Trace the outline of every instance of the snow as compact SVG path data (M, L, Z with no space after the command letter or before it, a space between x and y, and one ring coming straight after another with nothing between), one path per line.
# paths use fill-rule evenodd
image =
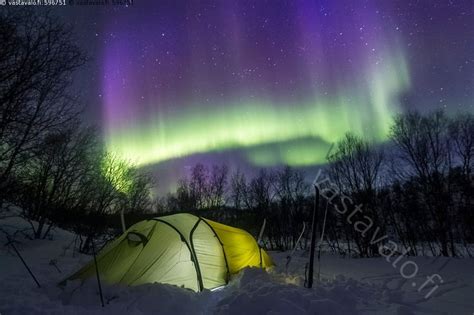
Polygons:
M218 290L196 293L186 289L164 284L153 284L131 287L116 285L103 285L105 307L101 308L96 279L91 279L82 285L78 282L68 282L65 287L58 287L57 283L70 273L86 263L91 257L72 252L74 234L56 228L51 240L30 240L21 233L16 234L17 247L41 284L39 289L10 247L0 246L0 314L9 314L163 314L316 314L320 315L357 314L473 314L474 310L474 259L431 258L421 257L409 259L418 265L419 272L414 278L406 279L400 275L400 267L407 258L399 259L397 267L393 266L394 257L389 263L385 258L359 259L343 258L323 253L321 258L320 281L317 280L318 268L316 265L314 286L311 290L303 287L307 253L296 252L286 273L285 266L287 253L270 252L278 265L268 273L258 268L248 268L232 279L228 286ZM28 224L17 217L0 220L1 228L12 234L15 230L28 228ZM429 275L439 274L444 282L436 281L418 291ZM440 285L427 300L424 296L432 289L434 285ZM0 241L3 246L7 241L4 233L0 233ZM60 272L50 263L54 260Z

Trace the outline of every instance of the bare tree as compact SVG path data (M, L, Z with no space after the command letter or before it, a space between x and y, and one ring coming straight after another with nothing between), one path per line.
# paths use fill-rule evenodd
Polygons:
M305 199L308 194L309 186L305 181L302 173L293 169L286 165L282 170L275 172L274 179L272 182L272 187L275 192L275 196L278 200L278 207L272 211L272 224L273 234L280 235L277 241L282 242L279 247L286 248L290 248L294 246L300 230L303 221L305 221Z
M421 216L424 220L420 222L429 234L429 238L437 240L442 255L448 256L451 251L452 256L456 255L452 230L452 204L449 192L450 188L449 178L446 176L452 166L451 146L448 134L449 121L443 112L439 111L423 116L416 112L412 112L395 117L390 136L397 149L398 170L396 171L403 182L416 178L419 186L419 191L423 198L428 213ZM452 245L449 252L449 245Z
M178 181L178 186L176 191L176 195L170 194L167 199L167 207L172 211L182 211L185 209L194 210L198 209L198 205L199 203L197 198L201 196L196 193L196 190L191 188L191 186L186 179L182 179Z
M458 235L458 239L461 239L467 253L472 257L469 247L469 243L474 239L474 215L472 211L473 185L474 138L474 116L470 113L463 113L451 120L449 126L449 135L455 162L461 164L458 168L451 170L450 179L457 182L458 188L451 191L450 195L457 195L456 200L458 204L457 208L457 213L453 219L457 227L456 231ZM456 172L459 168L460 172Z
M194 166L191 171L191 178L189 184L189 196L191 200L195 200L196 202L195 208L199 209L203 209L207 206L206 201L208 195L208 191L209 171L207 167L199 163Z
M106 221L108 216L117 214L121 210L120 203L123 199L123 195L129 191L131 183L130 180L130 173L132 168L129 162L111 153L98 150L96 154L90 156L89 163L92 167L90 173L86 176L81 178L81 187L79 199L81 201L77 206L75 212L69 215L75 218L74 230L78 234L86 237L85 241L81 241L80 248L82 252L89 252L93 241L97 236L105 233L109 227Z
M79 202L78 197L80 193L80 181L88 175L91 169L87 156L95 150L96 138L92 130L74 127L60 132L47 134L42 143L41 148L33 151L28 162L17 174L17 178L21 181L20 190L17 194L16 203L23 211L22 215L30 224L33 229L35 238L45 238L56 221L61 221L66 211ZM44 230L47 222L49 222L48 228Z
M128 182L125 190L120 192L120 205L125 213L145 213L151 211L152 205L151 193L153 180L149 175L140 170L135 166L129 165L125 180Z
M282 201L289 204L295 204L297 200L301 198L307 194L308 184L304 181L304 177L302 173L293 169L289 166L285 166L281 171L276 172L275 177L275 181L273 181L273 186L277 197Z
M251 208L248 191L248 187L246 179L244 174L238 169L232 174L230 181L230 196L232 200L233 204L236 209L240 209L245 208L249 209Z
M372 194L379 183L381 167L384 160L383 151L375 148L370 143L355 135L351 134L347 134L337 145L337 149L335 153L329 156L328 161L330 164L330 172L333 178L337 178L344 192L346 189L352 192L363 192L368 194Z
M225 165L220 166L214 165L212 169L208 184L207 191L207 206L211 208L219 208L225 205L226 201L225 198L227 186L228 167Z
M256 209L257 211L264 212L269 210L270 203L272 200L274 194L272 190L272 175L264 170L260 170L257 176L252 179L249 185L249 191L252 208Z
M328 157L329 166L328 171L331 177L337 184L340 191L352 197L354 206L362 203L364 212L368 215L375 225L380 226L380 216L377 210L376 197L377 189L380 179L380 173L384 159L384 155L381 149L376 148L367 141L353 134L346 134L344 138L338 142L336 152ZM376 245L370 247L368 240L359 234L352 231L352 227L348 227L344 216L338 216L347 239L353 237L361 255L364 256L371 255L378 252ZM364 217L362 213L358 213L354 218L356 219Z
M0 12L0 82L0 199L5 196L12 172L30 158L32 150L43 142L43 138L49 133L54 132L75 118L78 112L76 105L76 100L71 90L72 77L75 70L85 62L84 56L73 40L71 29L53 17L50 13L38 14L31 10L7 10Z
M409 167L401 167L398 172L402 178L406 178L416 176L423 180L428 181L432 180L435 174L441 174L446 172L450 165L451 160L449 144L446 137L448 121L443 112L436 112L427 116L423 116L417 112L406 113L395 117L393 125L391 129L390 136L397 148L397 157L402 163L398 166L405 165Z
M461 115L459 115L449 123L449 134L452 145L453 150L456 156L460 161L463 173L467 177L471 175L473 171L474 155L474 116L470 113L464 113Z

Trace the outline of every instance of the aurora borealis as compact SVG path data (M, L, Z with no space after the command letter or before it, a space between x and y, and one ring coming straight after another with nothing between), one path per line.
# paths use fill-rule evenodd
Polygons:
M327 97L317 94L304 103L294 104L273 104L265 100L257 101L247 100L236 104L226 103L221 106L201 106L197 104L179 114L149 113L149 117L141 120L141 126L136 126L133 120L129 126L127 120L120 124L123 129L117 131L112 127L111 135L109 139L110 149L117 152L140 165L159 162L192 154L235 148L250 148L248 155L249 161L262 166L269 165L286 164L298 166L309 164L323 163L329 144L335 142L346 133L350 131L382 141L387 133L391 116L398 111L396 96L408 86L408 76L404 63L386 65L365 76L368 80L350 94L345 91L338 91L334 97ZM272 157L265 158L266 150L252 148L272 143L279 145L281 154L276 156L272 153ZM315 140L298 145L298 141L309 138ZM314 147L309 156L306 152L310 146Z
M347 132L357 133L377 143L385 142L393 114L410 109L429 110L442 107L452 112L459 108L472 110L472 80L473 48L468 46L469 32L459 32L472 26L472 5L467 0L456 3L437 1L261 1L183 1L137 2L131 7L115 7L102 13L102 23L93 26L98 49L97 75L101 122L108 149L142 166L156 166L173 165L172 177L179 177L188 161L201 162L215 161L245 165L251 168L286 164L298 167L305 167L324 163L327 149ZM220 159L230 153L232 159ZM176 166L175 160L183 161L181 166Z

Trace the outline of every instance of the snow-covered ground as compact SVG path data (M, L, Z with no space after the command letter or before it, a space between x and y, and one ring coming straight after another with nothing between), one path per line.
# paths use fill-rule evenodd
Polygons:
M474 314L474 259L422 258L412 258L402 271L409 276L417 265L417 275L407 280L400 275L400 267L408 260L400 259L393 268L395 257L388 263L385 258L363 259L348 259L323 254L321 258L320 281L317 280L318 265L316 271L314 287L310 290L303 287L305 268L308 259L305 253L296 253L291 262L288 272L284 272L287 253L270 252L277 264L276 268L268 273L258 269L247 269L233 279L229 285L220 290L197 293L170 285L154 284L132 287L103 285L106 306L101 308L96 280L92 279L81 286L77 283L69 283L64 289L57 286L58 281L87 262L91 257L72 253L73 234L57 229L52 240L29 240L20 235L15 238L22 243L16 245L43 287L38 288L14 252L2 245L8 242L0 232L0 314L188 314L331 314ZM0 220L1 226L12 231L26 224L19 219ZM427 277L439 273L443 282L437 277L423 287ZM424 298L435 286L440 285L428 298ZM58 270L50 261L55 259Z

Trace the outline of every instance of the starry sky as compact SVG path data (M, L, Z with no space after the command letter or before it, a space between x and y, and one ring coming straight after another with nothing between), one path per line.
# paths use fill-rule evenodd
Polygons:
M392 115L412 109L424 112L442 108L449 113L473 110L474 86L474 6L473 1L314 1L225 1L135 1L131 7L105 6L75 6L64 9L61 13L66 20L74 24L79 40L91 57L91 63L79 73L78 83L87 107L87 118L100 126L108 149L155 173L160 193L172 190L178 178L184 176L194 163L216 164L225 163L233 169L238 167L249 173L261 168L286 164L307 170L324 163L327 149L347 132L353 132L378 143L385 143Z

